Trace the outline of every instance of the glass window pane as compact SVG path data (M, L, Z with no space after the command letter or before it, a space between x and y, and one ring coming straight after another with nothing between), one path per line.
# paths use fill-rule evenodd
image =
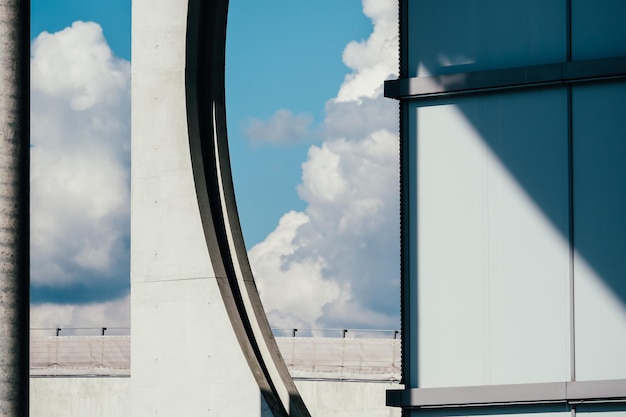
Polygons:
M566 16L565 1L557 0L420 0L408 2L408 11L410 24L408 38L409 56L408 64L410 77L531 65L564 61L566 57Z
M574 138L574 205L575 273L576 373L579 380L626 378L626 293L626 119L623 112L626 107L626 82L576 87L573 92Z
M416 196L409 223L416 243L411 262L417 261L416 277L418 290L412 295L417 298L419 370L419 387L522 383L560 381L569 379L570 346L569 331L569 227L568 206L567 99L565 89L541 90L434 100L426 104L411 104L409 142L418 146L408 152L417 168L411 192Z
M622 0L572 0L572 55L574 60L602 58L626 55L626 26L625 22L626 14L626 2Z

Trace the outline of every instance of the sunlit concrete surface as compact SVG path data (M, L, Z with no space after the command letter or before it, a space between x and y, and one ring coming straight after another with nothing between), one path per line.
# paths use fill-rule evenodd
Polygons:
M391 339L295 337L278 337L276 340L289 371L293 378L302 379L348 380L365 381L396 382L400 380L400 340Z
M296 384L309 410L315 417L391 417L400 415L399 409L385 406L385 393L387 389L399 389L400 342L393 339L354 339L348 338L278 337L277 341L291 373L296 379ZM31 416L36 417L114 416L121 417L131 416L131 397L130 336L51 336L33 338L31 346Z
M30 408L30 416L35 417L131 417L130 378L118 377L31 377L30 384L31 395ZM385 390L390 389L399 389L398 384L375 382L296 380L296 384L312 415L318 417L400 417L399 409L385 406Z
M51 417L131 417L131 393L130 378L126 377L34 377L30 377L30 416Z
M220 294L218 280L210 259L201 222L191 165L188 132L185 82L186 76L187 1L175 0L160 1L158 7L151 1L134 0L132 4L132 138L131 201L131 292L132 353L131 370L132 416L139 417L159 415L214 416L255 416L268 415L260 391L239 344Z
M358 381L384 382L397 383L400 379L400 341L396 339L374 338L282 337L276 337L277 342L291 375L296 379L304 380ZM131 336L49 336L32 338L30 352L30 375L46 377L55 376L75 376L79 377L92 376L123 376L127 377L131 375Z

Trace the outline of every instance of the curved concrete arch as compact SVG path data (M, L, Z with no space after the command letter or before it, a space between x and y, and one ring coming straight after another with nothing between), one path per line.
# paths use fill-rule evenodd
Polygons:
M249 366L266 401L275 416L287 416L306 417L310 415L299 394L284 363L273 336L260 300L249 263L238 216L230 166L226 122L224 73L228 0L189 0L187 22L185 83L188 132L193 174L205 239L215 274L226 279L218 280L219 289L233 328Z

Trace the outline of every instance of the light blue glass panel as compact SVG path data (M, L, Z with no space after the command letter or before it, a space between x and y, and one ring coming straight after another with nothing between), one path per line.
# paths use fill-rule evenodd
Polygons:
M574 60L602 58L626 55L626 1L622 0L572 0L572 56Z
M601 404L594 404L590 403L578 405L576 408L576 417L626 417L626 403L614 402L615 403Z
M570 351L569 288L570 269L569 246L567 122L567 95L565 89L544 89L437 100L410 104L408 133L410 145L409 156L415 168L410 179L413 205L409 214L410 236L414 251L409 259L417 286L408 302L418 307L410 321L417 324L417 335L410 355L420 364L413 372L410 386L433 387L565 381L569 378Z
M429 409L411 410L407 415L413 417L506 417L510 417L516 415L522 417L572 417L571 411L566 410L565 406L538 405L540 406L517 405L510 407L465 407L457 409ZM625 416L607 416L605 417L623 417Z
M626 116L626 82L574 87L573 96L574 180L574 238L576 250L575 261L575 301L576 375L578 380L592 380L626 378Z
M409 25L408 40L409 53L408 64L410 77L512 67L565 61L566 55L566 9L564 0L412 0L408 2Z
M624 409L626 406L625 404L621 404L622 410L616 410L606 411L602 410L594 412L588 411L580 412L582 411L577 411L576 414L579 417L626 417L626 412ZM620 404L613 407L616 408L620 408Z

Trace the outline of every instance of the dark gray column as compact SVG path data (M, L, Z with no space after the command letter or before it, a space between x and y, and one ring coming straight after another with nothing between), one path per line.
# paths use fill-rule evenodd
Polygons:
M0 415L9 417L28 416L29 398L28 392L29 380L29 148L29 0L0 0Z

